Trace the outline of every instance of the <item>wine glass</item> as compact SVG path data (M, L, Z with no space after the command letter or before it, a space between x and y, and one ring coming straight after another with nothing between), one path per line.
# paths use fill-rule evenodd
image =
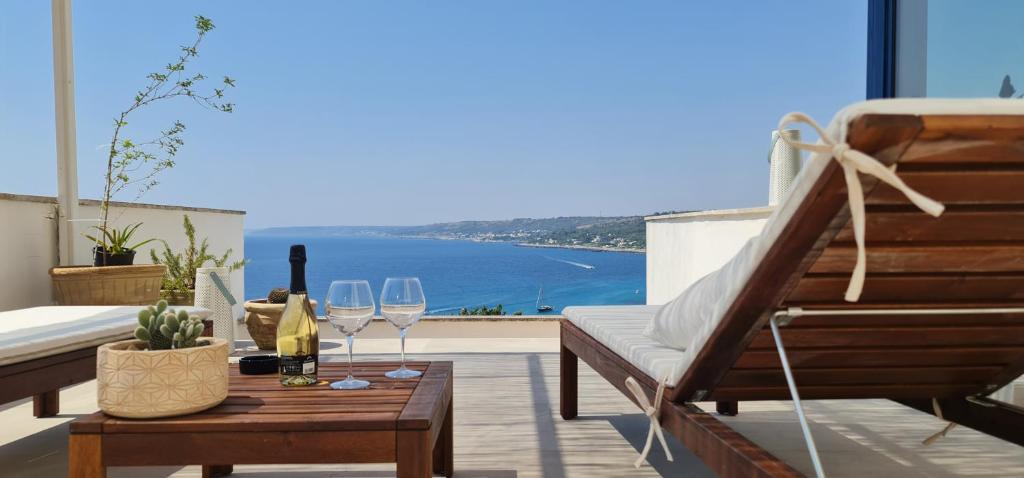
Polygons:
M406 330L421 318L426 309L425 299L420 282L418 278L386 278L380 299L382 316L390 323L399 329L401 345L401 366L396 370L390 371L385 374L387 377L400 379L417 377L421 375L419 371L407 369L405 365L405 344Z
M365 389L371 384L367 381L356 379L353 375L353 348L354 336L368 325L371 321L375 310L375 306L371 290L368 282L364 280L342 280L331 282L325 301L325 312L328 319L334 328L346 336L348 348L348 359L349 367L347 379L330 383L332 389L346 390Z

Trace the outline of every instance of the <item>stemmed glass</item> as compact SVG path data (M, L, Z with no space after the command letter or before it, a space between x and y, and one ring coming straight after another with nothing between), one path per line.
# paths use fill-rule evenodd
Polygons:
M405 344L406 330L421 318L426 309L425 299L420 282L418 278L386 278L380 299L382 316L390 323L399 329L401 345L401 366L396 370L390 371L385 374L387 377L399 379L411 378L420 376L421 372L406 368L405 361Z
M332 281L325 302L325 310L327 318L334 328L345 335L347 341L349 369L347 379L329 384L334 389L345 390L366 389L371 384L367 381L356 379L353 375L353 348L354 336L368 325L372 319L375 310L375 306L371 290L368 282L363 280Z

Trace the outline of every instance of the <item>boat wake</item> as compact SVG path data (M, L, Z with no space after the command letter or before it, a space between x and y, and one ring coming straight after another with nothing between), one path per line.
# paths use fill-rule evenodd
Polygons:
M550 260L567 264L589 270L592 270L596 268L595 266L587 264L560 259L554 258L547 256L543 256Z

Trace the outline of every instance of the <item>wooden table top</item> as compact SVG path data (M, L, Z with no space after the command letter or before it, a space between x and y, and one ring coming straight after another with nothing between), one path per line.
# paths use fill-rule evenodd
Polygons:
M428 362L407 362L407 367L425 372L421 377L401 380L386 378L384 372L398 368L398 362L364 362L355 364L354 376L371 382L370 388L363 390L333 390L327 384L344 378L347 374L347 363L320 362L319 384L306 387L284 387L279 384L277 374L259 375L240 375L237 364L231 364L228 396L224 402L206 411L184 416L153 419L126 419L113 417L100 412L75 420L70 427L71 433L175 433L216 432L404 430L428 429L443 416L451 397L452 364L449 360Z

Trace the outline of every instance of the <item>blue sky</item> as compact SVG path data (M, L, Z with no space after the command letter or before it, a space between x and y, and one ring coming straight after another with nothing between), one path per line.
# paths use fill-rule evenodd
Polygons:
M1024 37L1021 33L1024 4L1018 0L985 0L983 9L977 7L982 4L971 2L932 2L928 6L927 71L928 75L927 96L953 97L967 97L971 96L992 97L998 93L1004 75L1010 75L1018 94L1024 92Z
M842 106L863 99L865 88L866 2L547 1L223 2L184 0L172 4L128 1L74 2L80 195L97 198L102 191L103 145L111 133L111 121L145 82L145 75L171 60L192 35L192 15L205 14L218 25L203 46L197 69L210 76L231 75L239 85L231 94L237 112L225 115L180 102L145 111L130 122L129 136L143 139L178 118L189 125L178 163L142 201L248 210L247 227L328 224L417 224L441 221L572 215L648 214L654 211L754 206L766 203L769 133L782 113L802 109L825 122ZM51 195L56 193L49 2L18 0L0 6L0 192Z

